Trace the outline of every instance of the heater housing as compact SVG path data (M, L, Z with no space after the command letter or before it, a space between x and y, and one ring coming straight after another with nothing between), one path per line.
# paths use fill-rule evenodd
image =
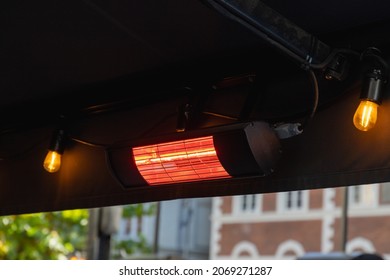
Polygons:
M118 144L108 149L108 158L112 171L123 187L128 188L155 185L167 185L179 183L188 183L196 181L221 180L237 177L256 176L264 176L272 173L281 152L279 138L266 122L250 122L210 128L194 131L185 132Z

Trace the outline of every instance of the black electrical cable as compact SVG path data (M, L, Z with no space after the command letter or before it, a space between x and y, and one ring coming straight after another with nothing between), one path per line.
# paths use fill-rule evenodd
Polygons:
M332 61L337 54L346 54L353 55L358 57L362 54L358 52L353 50L347 49L339 49L337 48L333 50L323 62L315 64L308 64L309 69L319 69L317 70L323 69Z
M310 113L305 119L302 123L290 123L284 124L286 123L277 124L274 126L277 133L280 138L283 139L288 138L301 134L315 115L316 112L318 107L319 101L319 90L318 81L317 77L315 73L312 69L309 69L308 71L310 79L312 83L313 89L313 103L312 108Z
M253 32L262 39L269 43L269 44L288 56L293 59L297 61L303 69L323 69L333 60L336 55L341 53L354 55L359 57L361 53L348 49L333 49L326 59L320 63L311 64L312 58L309 52L304 58L300 56L281 43L280 43L269 36L238 15L235 14L226 7L220 3L212 1L207 0L206 2L223 15L231 19L236 21L247 28Z
M312 83L313 89L313 104L310 115L308 115L308 116L302 124L301 127L302 130L306 127L311 119L313 119L314 116L317 110L319 101L319 89L317 76L313 70L309 69L308 72Z
M11 155L5 156L7 155L1 156L0 157L0 161L4 161L16 159L22 157L26 154L33 151L34 150L38 147L40 146L47 141L49 137L45 137L44 139L38 141L32 145L25 149L17 153L15 153ZM68 140L91 147L103 149L106 149L110 146L108 145L95 143L88 141L72 137L68 137Z
M236 120L234 121L240 120L236 117L234 117L222 114L206 111L201 112L206 115L208 115L212 116L226 119L231 120Z
M374 47L370 47L364 51L360 56L360 60L362 61L367 58L371 58L381 65L381 70L384 71L383 76L386 77L389 75L389 66L388 62L384 59L382 58L381 54L382 52L378 49Z
M151 127L145 131L139 136L137 137L144 137L148 136L148 134L162 124L170 118L176 115L177 114L176 112L174 113L169 114L162 118Z
M316 112L318 107L319 97L319 90L318 81L315 73L313 70L309 70L309 75L310 75L314 90L314 98L312 111L309 117L311 119L313 118Z
M109 146L109 145L97 143L91 142L86 140L80 139L73 137L69 137L69 141L70 140L77 143L85 145L91 147L103 149L107 149Z

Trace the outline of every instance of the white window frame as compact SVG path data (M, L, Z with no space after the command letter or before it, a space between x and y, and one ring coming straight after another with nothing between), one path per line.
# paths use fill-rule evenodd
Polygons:
M368 184L366 185L362 185L350 186L349 189L349 205L354 208L374 208L378 206L379 202L379 188L380 184Z
M262 205L262 195L260 194L247 194L249 195L244 195L234 196L233 199L233 212L232 210L233 215L242 214L257 214L261 213ZM247 200L249 197L253 197L254 201L250 201L249 203L254 206L253 207L251 206L244 209L243 206L243 201L246 196Z
M298 191L282 192L277 194L277 211L280 212L298 212L296 213L308 211L309 207L309 190L300 190ZM300 207L294 202L298 195L298 192L301 192L301 205ZM287 203L289 195L293 199L291 207L288 207Z

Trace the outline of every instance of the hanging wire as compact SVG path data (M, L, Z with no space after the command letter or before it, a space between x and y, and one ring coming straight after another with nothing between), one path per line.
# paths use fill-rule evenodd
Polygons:
M239 119L236 117L234 117L223 114L222 114L206 111L201 112L206 115L208 115L221 118L230 120L234 120L236 121Z
M302 57L283 44L277 41L266 34L238 15L235 14L230 11L229 8L223 5L219 2L209 1L205 1L209 4L214 8L220 13L225 16L236 21L250 30L254 33L259 37L280 51L293 59L300 64L303 69L323 69L333 60L335 56L341 53L346 54L354 55L359 57L360 53L353 50L347 49L333 49L324 61L319 63L312 63L313 57L308 53L306 57Z
M157 128L165 122L170 118L173 118L171 117L176 116L177 113L176 112L174 113L169 114L162 118L152 126L141 134L141 135L138 136L138 138L141 137L145 137L149 135L149 133Z
M310 115L308 116L302 124L301 129L303 130L313 118L317 110L319 101L319 90L318 81L317 77L315 73L312 69L309 69L308 72L312 83L313 89L313 103Z
M70 140L77 143L85 145L91 147L96 148L105 149L109 147L109 145L103 144L92 142L86 140L80 139L73 137L69 137L69 141Z
M313 103L311 111L309 115L305 119L302 123L278 123L274 125L274 129L280 139L284 139L293 137L298 135L302 133L309 123L314 117L316 113L318 107L319 101L319 90L318 81L317 77L315 73L312 69L308 69L309 76L312 83L313 89Z
M383 59L382 55L381 57L382 53L378 48L372 47L370 47L365 50L365 51L361 53L360 58L361 62L362 61L367 58L371 58L381 65L381 70L384 71L383 76L386 77L386 83L387 81L387 77L389 74L389 65L385 59Z
M24 156L28 153L31 152L46 142L47 142L50 136L45 136L44 138L36 142L30 146L25 149L13 154L0 156L0 161L4 161L19 158ZM76 143L94 148L100 149L107 150L113 145L111 144L106 144L93 142L85 139L81 139L77 137L67 134L67 140ZM152 131L162 124L177 113L171 113L162 118L136 138L144 137L148 135Z
M51 137L47 136L42 139L36 142L30 146L25 149L21 150L20 152L14 153L10 155L0 155L0 161L5 161L20 158L33 151L47 141L47 140ZM87 146L102 149L106 149L110 146L109 145L101 144L96 143L76 138L73 137L69 137L68 140Z

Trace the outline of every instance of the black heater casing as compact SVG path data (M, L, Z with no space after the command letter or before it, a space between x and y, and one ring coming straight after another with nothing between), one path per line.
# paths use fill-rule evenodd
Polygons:
M279 139L272 128L266 122L248 122L250 123L237 124L208 128L200 130L184 132L167 135L136 141L122 143L114 146L108 149L108 160L113 173L124 188L142 187L148 185L139 172L135 164L132 147L136 147L207 136L213 136L214 144L218 158L225 170L233 177L262 176L268 175L272 173L279 158L280 158L281 150Z
M228 131L216 134L213 136L214 142L218 157L222 165L229 174L234 177L257 175L258 176L264 176L272 173L278 159L279 159L281 151L279 140L278 138L268 124L263 122L253 122L248 124L242 129Z

